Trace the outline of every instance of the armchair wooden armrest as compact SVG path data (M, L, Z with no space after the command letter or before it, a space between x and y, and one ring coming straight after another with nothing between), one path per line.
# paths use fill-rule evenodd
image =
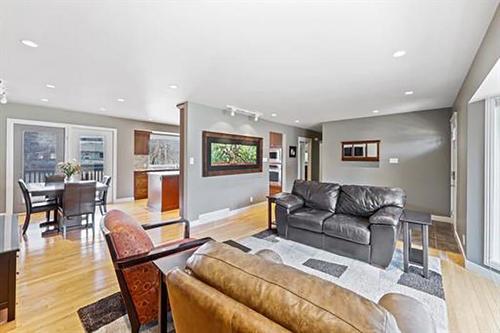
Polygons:
M158 247L147 253L129 257L123 259L117 260L114 264L115 269L120 269L120 270L138 265L156 260L163 257L169 256L173 254L181 252L201 246L207 242L214 239L207 237L206 238L198 239L183 243L173 246Z
M184 230L184 238L189 238L190 236L190 223L187 219L181 218L178 219L165 221L148 223L146 224L142 224L142 228L145 230L148 230L156 228L161 227L177 224L183 224L185 225Z

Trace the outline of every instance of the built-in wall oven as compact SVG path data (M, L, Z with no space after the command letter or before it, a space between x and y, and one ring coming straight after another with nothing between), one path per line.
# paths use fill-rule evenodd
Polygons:
M273 164L282 163L282 149L280 148L270 148L269 153L269 163Z
M269 164L269 179L270 185L277 186L281 186L282 184L282 165L280 164Z

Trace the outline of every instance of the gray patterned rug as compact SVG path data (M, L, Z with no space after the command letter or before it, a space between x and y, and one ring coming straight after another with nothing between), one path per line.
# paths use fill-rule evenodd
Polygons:
M431 314L439 332L448 332L447 311L441 273L441 266L439 258L429 257L430 278L426 279L421 276L422 269L411 265L408 274L402 271L403 263L401 250L396 250L390 266L384 270L360 261L341 256L278 237L273 231L266 230L255 235L236 241L231 240L224 242L245 252L254 253L262 249L270 249L278 253L283 259L284 263L311 274L333 282L343 287L351 290L375 302L388 292L395 292L407 295L417 299L425 305ZM130 324L119 292L78 310L81 322L87 332L109 333L122 332L130 332ZM143 328L141 332L154 333L158 332L157 324Z
M391 263L387 269L381 269L360 261L341 256L278 237L273 231L266 230L255 235L237 241L239 246L248 249L246 252L254 253L262 249L270 249L280 254L285 264L335 283L343 287L351 290L373 301L377 302L384 295L390 292L405 294L418 300L426 306L431 314L436 325L438 332L448 332L447 308L442 280L440 258L429 256L429 280L422 277L422 269L411 265L408 273L403 272L403 256L401 250L396 250Z

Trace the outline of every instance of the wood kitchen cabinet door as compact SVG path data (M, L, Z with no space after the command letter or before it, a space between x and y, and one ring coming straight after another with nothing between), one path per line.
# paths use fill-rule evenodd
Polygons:
M148 176L147 172L134 172L134 198L135 200L144 199L148 198Z
M147 155L149 154L149 150L150 132L146 131L136 130L134 132L134 154L137 155Z
M282 133L270 132L270 147L277 148L281 148L282 146Z

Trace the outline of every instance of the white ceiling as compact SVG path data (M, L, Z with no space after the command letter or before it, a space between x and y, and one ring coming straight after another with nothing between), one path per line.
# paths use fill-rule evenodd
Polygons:
M293 125L297 118L300 126L314 128L324 121L371 116L374 109L380 110L379 115L451 106L498 4L498 0L274 1L108 1L0 0L0 78L6 80L10 101L45 105L95 113L172 123L178 123L176 103L188 100L222 108L228 104L264 113L266 119ZM19 43L20 39L31 39L40 45L31 49ZM406 56L394 59L392 53L402 49L408 51ZM414 95L404 96L405 90L414 90ZM56 89L45 88L47 83L56 85ZM175 90L167 87L172 84L180 86ZM118 103L116 98L124 98L126 102ZM273 112L279 115L271 119Z

